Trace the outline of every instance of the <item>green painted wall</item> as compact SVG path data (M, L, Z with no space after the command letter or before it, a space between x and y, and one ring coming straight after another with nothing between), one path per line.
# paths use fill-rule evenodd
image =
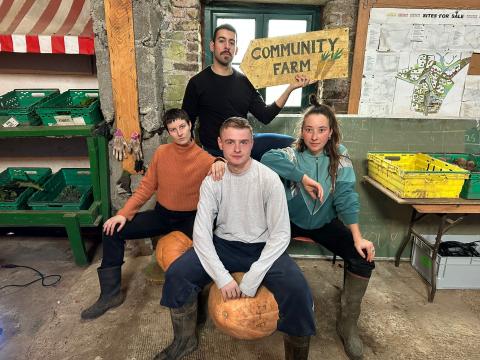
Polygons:
M368 184L362 181L363 176L367 174L367 165L366 156L368 151L431 152L463 152L480 153L480 120L470 119L422 119L400 118L373 118L343 115L339 116L343 138L343 144L347 147L352 158L357 177L357 189L359 193L361 203L360 224L364 237L374 242L377 249L377 258L393 258L397 248L406 235L411 213L411 207L407 205L398 205ZM279 115L268 127L255 121L254 126L256 132L275 132L293 135L301 116L293 115ZM447 234L480 234L480 217L476 215L470 217L456 227L452 228ZM311 255L328 253L316 246L296 245L291 252ZM425 233L435 233L436 217L432 215L424 219L421 229ZM411 255L407 248L402 256L407 258Z

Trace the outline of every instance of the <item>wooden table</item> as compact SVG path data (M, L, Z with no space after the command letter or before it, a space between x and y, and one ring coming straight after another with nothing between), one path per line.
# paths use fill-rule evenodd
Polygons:
M425 281L429 289L428 301L433 302L436 290L436 281L438 269L436 260L442 237L448 230L462 221L467 215L480 213L480 200L470 200L459 198L411 199L400 198L394 193L379 183L368 176L364 176L365 181L373 186L398 204L406 204L412 206L412 213L407 236L401 244L395 256L395 265L399 267L400 258L406 246L412 239L412 234L415 236L432 250L431 255L431 277L430 281ZM433 214L439 217L438 229L434 245L427 241L414 227L416 223L429 214Z

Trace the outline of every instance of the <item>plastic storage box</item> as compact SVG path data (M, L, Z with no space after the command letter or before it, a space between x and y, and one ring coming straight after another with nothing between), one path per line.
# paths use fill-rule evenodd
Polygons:
M17 167L9 167L0 173L0 187L5 185L13 181L26 182L30 182L32 181L39 185L43 185L47 179L48 179L52 172L50 168ZM14 201L0 201L0 210L14 210L25 209L28 198L37 190L31 187L21 187L22 191L19 193Z
M445 159L449 163L453 162L460 158L464 158L468 161L473 161L476 165L474 169L470 171L470 177L467 181L466 179L461 191L460 197L467 199L480 199L480 155L476 155L465 153L429 153L432 157Z
M59 89L16 89L0 96L0 115L15 119L20 125L37 125L41 124L41 120L35 111L35 108L44 102L54 97L59 94ZM3 126L4 121L2 121Z
M56 173L45 183L43 191L39 191L33 194L28 201L28 205L35 210L81 210L86 209L90 206L92 199L92 183L90 170L87 168L62 168ZM70 186L70 190L74 188L73 193L80 195L72 200L61 199L62 193L67 186Z
M458 198L465 180L469 178L469 172L455 165L444 162L422 153L398 153L368 152L368 173L370 177L377 181L400 197L405 198Z
M98 96L99 94L97 89L71 89L46 102L41 104L36 110L44 125L52 126L53 125L78 125L95 124L101 122L102 118Z
M437 255L436 263L437 273L437 289L480 289L480 257L457 257L452 256L444 257ZM431 256L432 250L421 240L412 233L413 240L411 264L424 279L430 283L431 279L432 264ZM470 242L480 240L480 236L460 235L444 235L441 241L449 241ZM435 240L435 235L422 235L427 240L433 244Z

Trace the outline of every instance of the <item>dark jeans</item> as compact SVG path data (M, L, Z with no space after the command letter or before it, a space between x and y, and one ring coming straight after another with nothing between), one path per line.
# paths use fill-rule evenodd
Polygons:
M123 263L125 244L125 240L138 239L166 234L172 231L181 231L191 238L193 231L193 227L196 211L171 211L163 207L158 202L153 210L137 213L131 221L127 221L123 229L118 233L116 227L112 236L104 234L103 241L103 256L101 268L106 268L116 266L121 266Z
M269 150L283 148L288 147L292 144L294 140L291 136L273 133L258 133L254 135L254 144L251 155L252 158L260 162L262 155ZM212 155L215 156L223 156L223 152L219 149L207 148L203 148Z
M292 223L291 224L291 236L293 237L300 236L309 237L326 248L333 253L343 258L347 270L352 273L364 277L369 278L375 266L374 262L369 262L360 256L354 246L353 237L350 230L338 219L334 219L331 223L325 225L318 229L307 230L299 227Z
M268 288L273 294L279 307L279 320L277 324L277 329L293 336L310 336L315 334L315 325L313 307L313 298L309 287L303 274L297 264L284 252L273 264L264 277L262 284ZM166 273L161 302L162 305L172 308L181 307L200 292L202 288L213 281L205 271L193 247L170 265ZM265 243L257 243L251 244L233 241L228 241L214 236L213 242L217 253L222 263L229 272L247 272L260 255Z

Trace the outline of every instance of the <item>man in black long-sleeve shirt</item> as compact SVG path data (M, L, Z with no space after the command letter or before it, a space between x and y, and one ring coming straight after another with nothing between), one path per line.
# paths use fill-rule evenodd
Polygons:
M200 141L204 148L213 155L218 156L222 155L217 143L217 139L219 135L219 129L224 120L230 117L235 116L246 118L248 111L264 124L270 123L284 106L291 92L300 87L308 85L309 81L304 75L297 75L294 80L276 101L269 105L265 104L264 100L245 75L232 68L232 60L237 51L236 42L236 31L231 25L225 24L215 28L213 39L210 43L210 49L213 54L213 64L190 79L185 92L182 108L188 113L193 126L198 116L200 124L199 129ZM252 158L259 160L264 152L273 148L281 148L289 146L293 142L293 137L277 134L255 134L254 139L254 147L252 151Z

